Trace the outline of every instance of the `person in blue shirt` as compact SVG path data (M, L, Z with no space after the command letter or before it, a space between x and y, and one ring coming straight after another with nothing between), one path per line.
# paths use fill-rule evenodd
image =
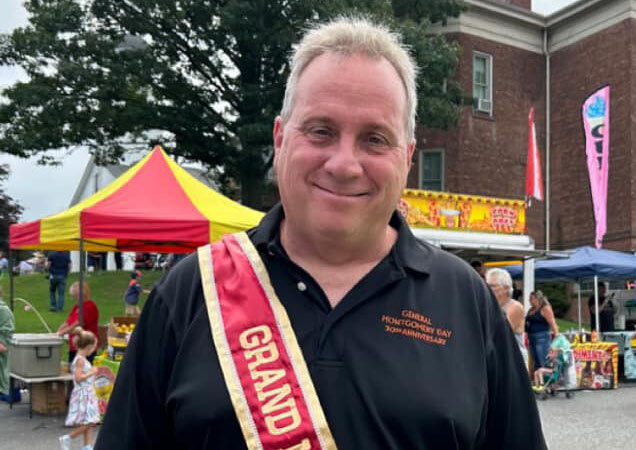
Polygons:
M125 303L125 316L140 316L140 310L138 306L140 293L148 293L151 291L143 289L139 282L142 276L142 271L136 270L131 273L131 278L125 293L124 299Z
M47 258L47 265L49 272L50 311L63 311L64 307L66 279L71 268L71 261L69 251L52 251Z

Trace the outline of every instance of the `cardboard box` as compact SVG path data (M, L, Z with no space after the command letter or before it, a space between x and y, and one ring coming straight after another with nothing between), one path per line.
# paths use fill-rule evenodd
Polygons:
M129 327L136 324L138 318L125 316L126 317L113 317L108 325L107 334L107 341L108 345L119 346L126 346L130 333L131 332L125 332L118 329L118 326L125 326Z
M55 376L60 373L61 349L64 340L56 334L36 333L14 333L9 342L9 362L10 370L19 375L30 378L35 377L44 377Z
M138 318L125 316L126 317L113 317L108 325L107 338L107 354L110 359L116 361L122 361L131 331L121 331L117 327L122 325L130 327L130 325L136 324Z
M66 414L67 410L67 405L66 401L70 388L68 382L62 381L49 381L40 383L33 383L31 387L31 398L33 411L42 414L49 415Z
M109 343L112 338L123 340L127 342L127 338L126 333L119 330L117 328L118 325L125 325L127 326L134 325L138 322L136 317L123 316L125 317L113 317L108 325L107 335Z
M108 325L99 325L98 328L98 348L105 348L107 344L108 330Z

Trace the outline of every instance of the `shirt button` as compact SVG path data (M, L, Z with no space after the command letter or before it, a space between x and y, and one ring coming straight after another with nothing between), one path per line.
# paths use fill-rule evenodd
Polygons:
M307 288L307 287L304 282L301 281L297 283L297 287L299 291L304 292Z

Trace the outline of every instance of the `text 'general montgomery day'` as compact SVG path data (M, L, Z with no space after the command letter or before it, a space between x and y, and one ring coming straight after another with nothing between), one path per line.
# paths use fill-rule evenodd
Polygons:
M381 320L386 332L393 334L399 334L439 345L445 345L451 337L453 332L450 330L434 326L430 318L412 310L402 310L400 317L386 315L382 315Z

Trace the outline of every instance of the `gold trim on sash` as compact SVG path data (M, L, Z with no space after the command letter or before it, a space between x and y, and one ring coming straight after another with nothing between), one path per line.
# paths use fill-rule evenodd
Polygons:
M228 391L247 446L248 450L264 450L250 412L248 404L240 382L224 330L216 287L214 280L212 255L210 244L197 249L203 289L213 340Z
M242 232L233 235L255 275L267 299L275 326L274 332L278 332L299 386L311 424L319 445L322 450L338 450L326 420L302 353L285 309L275 292L264 264L246 233ZM230 397L246 443L248 450L264 450L264 445L253 417L231 350L224 323L221 305L216 288L215 271L211 244L197 249L202 282L213 340ZM304 439L302 443L291 448L308 449L311 445L309 439ZM225 245L223 242L215 245Z
M326 420L301 350L285 309L275 292L270 280L267 270L256 249L245 232L241 232L234 235L247 257L272 307L281 336L300 385L313 425L322 448L326 450L337 450L336 444Z

